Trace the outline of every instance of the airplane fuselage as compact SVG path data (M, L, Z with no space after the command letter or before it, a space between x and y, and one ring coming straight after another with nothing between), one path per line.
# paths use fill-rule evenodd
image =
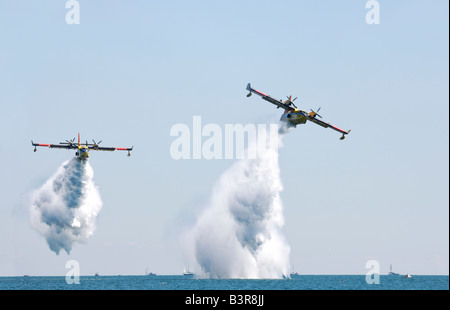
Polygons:
M308 119L306 115L305 117L306 112L301 110L295 111L290 111L286 110L281 117L280 120L287 123L290 126L294 126L301 124L305 124Z
M75 153L76 157L80 159L81 160L85 160L89 158L89 148L86 146L79 146L77 152Z

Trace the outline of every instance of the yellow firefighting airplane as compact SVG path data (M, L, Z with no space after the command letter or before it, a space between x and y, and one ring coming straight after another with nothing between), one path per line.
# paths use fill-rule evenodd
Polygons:
M345 139L345 135L349 133L351 130L345 131L339 128L328 123L322 121L316 118L317 117L323 118L318 114L320 107L316 112L311 109L310 113L298 109L293 102L298 98L292 100L292 96L288 97L288 100L284 101L275 99L259 91L252 88L250 83L248 83L246 88L250 93L246 96L249 97L254 93L260 96L265 100L268 101L277 106L277 108L282 108L286 111L282 115L280 120L286 122L290 126L295 126L299 124L305 124L307 120L315 123L325 128L329 127L336 131L342 133L341 140Z
M80 133L78 133L78 143L74 143L75 139L70 140L66 140L66 142L61 142L58 144L43 144L31 142L34 147L34 152L38 151L37 150L37 146L53 148L64 149L75 149L77 150L75 154L79 159L83 160L89 158L89 150L104 151L113 151L117 150L124 151L128 151L127 157L131 155L130 152L134 147L129 148L107 147L99 147L99 144L103 141L95 142L93 139L94 144L89 144L86 140L86 144L82 144L80 138Z

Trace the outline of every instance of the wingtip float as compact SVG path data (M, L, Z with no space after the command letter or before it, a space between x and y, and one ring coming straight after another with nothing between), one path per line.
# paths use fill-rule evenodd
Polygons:
M32 146L34 146L34 152L36 152L38 147L46 147L60 149L75 149L76 151L75 156L81 160L89 159L89 153L91 150L100 151L116 151L114 150L123 151L128 151L127 156L131 156L131 152L133 149L133 147L129 148L115 147L100 147L99 144L103 141L96 142L94 139L92 144L87 142L81 144L80 133L78 133L78 143L75 142L75 138L69 140L65 140L65 142L61 142L58 144L49 144L35 143L31 141Z
M311 112L308 112L298 109L294 102L297 98L292 99L292 95L286 98L288 99L283 102L282 100L277 100L272 97L257 90L252 88L250 83L248 83L246 89L250 92L246 95L249 97L254 93L261 97L265 100L277 106L277 108L281 108L285 110L280 120L287 123L287 125L295 127L300 124L304 124L308 121L310 121L325 128L330 128L342 134L340 140L345 139L345 135L349 134L351 130L346 131L335 126L318 119L317 117L322 118L318 113L320 108L315 111L311 109Z

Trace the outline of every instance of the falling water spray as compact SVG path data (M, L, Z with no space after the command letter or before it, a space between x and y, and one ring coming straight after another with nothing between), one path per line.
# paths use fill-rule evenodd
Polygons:
M213 189L209 202L203 212L199 216L195 225L185 236L186 253L191 259L196 261L204 276L215 278L280 278L289 274L289 258L290 248L282 232L282 228L284 224L283 209L280 193L282 189L278 160L278 148L286 131L284 127L274 133L278 143L265 143L268 135L258 136L258 143L250 142L246 151L250 152L258 148L257 157L250 159L242 159L235 162L220 178Z
M102 201L98 189L95 185L93 179L93 169L87 160L81 160L76 157L63 163L58 169L55 174L51 177L38 189L32 193L32 201L30 211L31 226L45 238L51 250L57 254L64 249L69 255L74 243L85 243L89 237L93 235L96 223L96 218L102 206Z

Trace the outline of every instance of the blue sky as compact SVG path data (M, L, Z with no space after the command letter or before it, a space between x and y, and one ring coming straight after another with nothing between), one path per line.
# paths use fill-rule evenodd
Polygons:
M0 2L0 121L2 166L0 218L0 275L66 275L65 262L72 258L80 261L81 274L142 274L146 268L159 274L179 274L187 262L179 242L182 227L190 226L209 197L214 183L234 161L230 160L175 160L170 157L171 126L180 123L192 126L193 116L201 116L204 124L268 123L276 121L282 112L257 97L246 98L246 83L279 99L291 94L298 97L296 104L307 111L320 107L324 120L353 132L342 142L336 132L308 123L287 134L279 154L285 222L284 233L291 247L290 262L300 274L365 274L365 262L372 259L379 260L382 273L387 273L392 263L396 272L416 274L449 274L449 124L448 1L380 1L380 25L366 25L366 1L170 1L80 1L80 25L66 25L66 1L18 1ZM103 140L105 146L135 146L130 159L120 152L92 154L90 160L104 205L98 217L96 233L86 244L74 246L70 256L64 253L56 256L29 224L27 198L31 191L41 186L73 152L43 149L33 154L30 140L46 143L56 143L76 136L79 131L83 139Z

